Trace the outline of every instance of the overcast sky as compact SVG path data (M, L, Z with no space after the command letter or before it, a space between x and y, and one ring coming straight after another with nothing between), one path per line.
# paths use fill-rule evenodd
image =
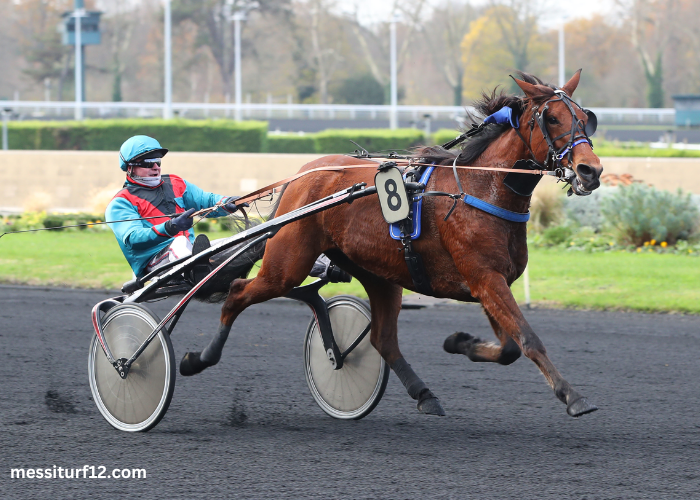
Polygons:
M542 16L541 23L543 27L555 27L563 16L570 18L583 17L589 17L595 14L612 14L615 0L549 0L550 6L547 10L547 14ZM361 20L368 24L385 21L391 17L394 0L346 0L341 3L349 12L357 8ZM483 5L488 0L471 0L472 5ZM430 0L429 5L439 5L441 0Z

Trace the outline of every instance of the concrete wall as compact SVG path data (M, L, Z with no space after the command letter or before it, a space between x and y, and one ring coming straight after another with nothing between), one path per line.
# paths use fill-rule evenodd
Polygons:
M94 211L94 207L103 205L121 188L125 174L119 169L117 152L51 151L0 151L0 212L18 212L22 210L47 208L56 211ZM225 195L242 195L296 173L305 164L319 155L219 153L169 153L163 160L163 172L177 174L205 190ZM680 187L695 194L700 194L700 159L670 158L602 158L605 173L630 174L635 178L662 189L675 190Z
M94 205L103 205L121 188L126 175L119 167L119 161L117 152L49 151L0 151L0 212L17 212L23 209L42 208L42 201L46 208L55 211L94 211ZM195 184L204 190L224 195L238 195L245 194L294 174L306 163L318 157L317 155L270 154L185 153L170 153L163 159L163 173L174 173Z

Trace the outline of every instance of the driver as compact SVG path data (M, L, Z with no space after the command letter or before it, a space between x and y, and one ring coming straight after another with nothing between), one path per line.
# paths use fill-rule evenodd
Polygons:
M192 214L196 211L213 206L222 201L224 205L206 216L212 218L226 216L239 210L234 201L240 197L229 197L204 191L195 185L173 174L161 175L161 160L169 150L162 147L156 139L141 134L130 138L122 144L119 152L121 169L126 172L126 181L122 190L117 193L106 208L105 218L106 222L125 221L109 224L125 257L138 279L170 262L207 249L211 245L206 235L200 234L195 240ZM335 281L349 281L349 275L332 264L323 254L314 265L311 275ZM193 271L194 280L198 281L209 273L209 265L205 263L195 267ZM145 217L157 217L152 219L123 221L129 219L137 219ZM172 219L165 217L169 214L180 214Z

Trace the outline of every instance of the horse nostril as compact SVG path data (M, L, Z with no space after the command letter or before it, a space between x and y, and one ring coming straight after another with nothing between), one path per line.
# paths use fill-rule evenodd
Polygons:
M578 164L576 168L578 174L582 180L591 181L597 179L597 175L596 170L592 167L588 165L584 164Z

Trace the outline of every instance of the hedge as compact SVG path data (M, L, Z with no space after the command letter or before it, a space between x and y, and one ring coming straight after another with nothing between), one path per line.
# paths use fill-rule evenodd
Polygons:
M339 154L350 153L358 148L350 141L352 140L370 152L407 150L425 142L422 130L412 129L391 130L383 129L346 129L326 130L315 134L316 152L320 154Z
M647 144L631 143L620 143L616 141L606 141L596 136L592 138L594 145L594 152L600 157L700 157L700 151L696 150L662 149L650 148ZM441 129L432 135L436 144L443 144L456 138L461 132L449 129Z
M303 154L307 153L312 154L316 153L316 143L313 134L309 135L289 134L279 134L275 133L268 135L266 152L273 153L290 153Z
M436 144L441 145L446 143L454 139L459 136L461 132L455 129L440 129L433 134L433 139Z
M48 121L27 121L11 122L8 127L8 145L10 149L63 150L117 150L126 139L134 135L147 135L157 138L162 145L170 149L181 151L236 152L259 152L265 149L267 137L267 123L258 121L199 120L123 119L96 120L52 122Z

